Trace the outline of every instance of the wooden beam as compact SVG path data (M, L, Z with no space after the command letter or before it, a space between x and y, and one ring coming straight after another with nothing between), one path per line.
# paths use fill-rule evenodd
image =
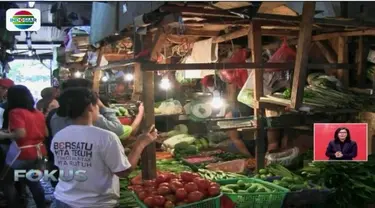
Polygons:
M160 11L169 12L180 12L184 15L194 16L209 17L223 17L235 19L241 19L241 17L233 14L226 10L222 10L204 9L198 8L184 7L169 5L164 6L160 7ZM345 20L339 19L317 18L313 18L312 24L320 25L325 26L330 26L353 27L361 27L359 26L368 27L375 27L375 22L369 21L363 21L353 20L343 19ZM300 24L301 20L301 16L294 16L278 15L270 14L258 13L251 19L264 22L276 22L293 23Z
M142 75L141 67L139 63L135 63L134 66L133 77L134 75L133 88L132 99L133 101L137 101L141 100L142 90L143 92L143 86L142 82L143 78Z
M318 41L314 43L318 46L318 47L326 59L329 63L337 63L337 55L335 51L333 49L329 44L328 42L324 41Z
M150 71L169 70L175 71L176 70L196 70L209 69L222 70L220 69L234 70L242 68L243 69L248 69L250 68L259 70L268 69L275 69L288 70L294 67L295 63L292 62L288 63L230 63L206 63L184 64L163 64L147 63L141 62L142 70ZM306 68L311 69L315 69L319 70L343 68L349 68L353 66L350 64L330 64L325 63L321 64L310 64L306 65Z
M158 55L162 49L166 41L167 40L166 35L163 30L159 30L156 35L154 39L153 44L151 51L151 59L152 61L156 61L158 57Z
M213 41L215 43L220 43L228 41L234 39L242 37L248 35L248 33L250 29L247 27L246 27L230 33L214 38ZM261 29L261 35L264 36L297 36L298 32L296 31L292 31L273 29Z
M256 143L256 169L258 170L265 167L264 159L265 157L265 131L262 120L264 116L264 109L259 107L260 98L263 96L263 70L257 70L253 69L255 70L254 79L254 101L255 99L254 115L256 119L258 129L255 133ZM263 63L262 56L262 41L261 26L259 22L253 21L251 25L248 37L248 45L251 51L252 59L254 63Z
M306 81L307 72L308 56L308 51L310 48L311 43L312 29L313 19L315 12L315 2L304 2L303 6L302 19L300 25L300 32L298 41L298 45L296 59L296 64L295 62L293 81L291 97L291 107L294 109L299 109L302 105L304 89Z
M314 42L320 50L323 55L329 63L337 63L337 55L333 48L330 45L327 41L316 41L318 42ZM335 70L329 69L327 71L326 69L326 74L333 75L335 74Z
M98 52L96 66L94 69L93 80L93 91L99 93L100 89L100 82L102 74L102 71L100 69L100 64L102 59L103 49L105 48L101 47Z
M221 36L214 38L213 39L213 43L220 43L224 42L241 37L246 36L249 32L249 28L243 28L238 30Z
M338 62L341 63L347 63L348 61L348 49L347 38L345 37L340 37L342 36L338 37ZM338 78L342 83L344 87L348 87L349 85L349 72L348 70L338 69L337 72L337 76Z
M325 33L313 36L312 39L313 41L317 41L330 39L339 37L340 36L344 37L359 36L375 36L375 29L365 29L367 30L363 30L349 31L343 32Z
M155 124L154 103L154 72L149 72L143 71L143 100L145 112L144 115L143 130L146 131L153 125ZM156 149L155 142L150 144L143 150L141 158L142 178L145 180L156 179Z
M178 29L174 29L172 33L170 34L185 36L208 37L216 37L221 32L217 31L213 31L193 29L187 29L185 30L181 33L178 32Z
M366 59L367 57L365 56L364 37L362 36L361 35L358 39L358 45L356 57L357 63L356 77L357 75L356 83L359 88L364 87L366 79L366 73L365 69Z

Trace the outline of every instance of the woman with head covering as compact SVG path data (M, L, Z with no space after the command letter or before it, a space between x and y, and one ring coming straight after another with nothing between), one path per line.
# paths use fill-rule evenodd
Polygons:
M56 89L52 87L49 87L42 90L41 95L42 99L38 101L36 106L38 110L40 110L46 117L50 111L59 107L58 101L56 100L57 94L57 93Z

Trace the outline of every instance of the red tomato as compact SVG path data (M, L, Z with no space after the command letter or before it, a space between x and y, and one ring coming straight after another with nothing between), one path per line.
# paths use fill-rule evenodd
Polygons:
M161 183L160 183L158 187L165 186L169 187L169 183L165 182Z
M154 205L154 198L152 197L147 197L146 199L145 197L144 204L149 207L153 207Z
M153 197L154 203L154 205L159 206L164 206L165 202L166 201L164 197L160 195L157 195Z
M165 205L164 203L164 208L174 208L175 207L173 202L171 201L166 201Z
M180 174L182 180L186 182L192 182L194 179L195 178L200 176L197 174L185 171Z
M146 190L141 187L138 187L133 189L135 193L139 194L137 193L141 192Z
M167 181L167 176L163 174L161 174L157 176L155 181L156 181L157 184L163 183Z
M142 192L138 192L137 195L139 199L143 201L147 196L147 193L144 191L140 191Z
M171 202L175 203L177 200L175 195L166 195L165 198L167 201L171 201Z
M187 192L184 188L180 188L176 190L176 198L179 200L183 200L187 197L188 193Z
M154 187L156 184L155 180L144 180L143 183L144 186L147 187Z
M220 187L220 185L218 183L214 182L210 182L209 186L216 186Z
M217 186L212 186L208 188L208 192L209 196L216 196L220 194L220 188Z
M177 189L185 187L184 186L181 182L177 181L171 181L169 185L169 188L173 191L175 192Z
M202 193L198 191L195 191L188 194L188 201L191 202L196 202L202 200L204 196L203 193Z
M155 192L155 188L153 187L145 187L144 190L149 193L153 192L154 190Z
M198 190L198 186L193 182L188 182L190 183L185 184L184 188L188 193L193 192Z
M167 186L160 186L157 190L157 191L160 195L164 195L163 196L168 194L172 192L171 191L169 187Z
M210 182L207 180L200 178L195 178L194 181L194 183L196 183L199 189L207 190L210 185Z
M175 174L173 173L172 173L169 174L169 179L175 179L179 177Z

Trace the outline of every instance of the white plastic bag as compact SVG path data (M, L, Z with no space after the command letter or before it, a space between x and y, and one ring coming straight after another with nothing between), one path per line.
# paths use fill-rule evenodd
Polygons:
M253 90L255 78L255 70L251 70L247 79L247 80L239 93L237 99L240 102L252 108L253 108L254 102L254 90Z
M181 104L178 100L168 99L170 100L163 101L159 107L158 110L159 108L160 113L164 115L167 114L171 115L172 114L182 114L183 110L183 108Z

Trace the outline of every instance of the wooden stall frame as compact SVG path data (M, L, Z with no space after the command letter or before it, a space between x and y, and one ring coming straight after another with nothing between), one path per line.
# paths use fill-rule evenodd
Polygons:
M247 35L250 43L249 48L253 51L252 55L253 63L243 63L239 64L233 63L191 64L156 64L152 62L138 59L114 62L110 66L98 67L103 70L118 67L122 67L131 64L136 64L136 66L143 75L143 100L147 110L145 120L145 127L154 123L154 115L153 98L154 92L153 71L164 70L179 70L222 69L232 70L239 69L255 69L257 79L254 87L256 100L255 113L257 118L264 116L262 112L263 107L260 104L263 68L289 69L294 67L295 71L293 82L300 83L302 87L297 84L293 84L292 95L292 108L298 109L302 102L303 88L306 76L306 71L310 68L326 70L335 69L340 69L338 74L348 74L347 69L350 69L353 65L347 63L345 47L340 47L338 54L333 54L331 49L327 47L322 41L339 36L341 45L346 45L345 37L352 36L375 35L375 30L364 29L355 31L329 33L312 36L312 27L317 25L334 26L349 26L353 27L366 26L370 26L375 27L375 23L314 18L315 2L304 2L303 15L298 17L278 15L260 14L253 18L252 23L246 22L236 24L244 28L221 36L214 37L214 43L220 43ZM260 44L260 39L262 35L283 35L296 36L297 32L287 33L284 31L263 29L261 25L274 24L277 23L283 24L288 23L300 23L298 40L291 40L297 42L300 48L297 52L297 58L295 63L261 63L261 53L262 47L268 47ZM226 11L219 11L196 8L191 8L167 5L160 8L160 11L179 13L182 15L215 16L225 16L230 19L240 19ZM325 48L325 56L330 64L308 64L305 50L308 50L312 41L316 41L319 48ZM156 177L156 168L147 168L150 167L156 167L155 152L155 148L151 147L143 156L142 163L147 163L147 165L142 165L143 176L148 179ZM265 153L257 150L257 168L264 167L264 161L261 156ZM154 60L158 52L154 44L151 54L151 60ZM260 130L264 130L260 121L257 126ZM257 139L257 144L261 146L261 139ZM211 37L200 34L196 35L203 37ZM156 43L164 42L157 38ZM340 75L345 82L345 76ZM160 26L158 32L162 31ZM174 24L172 21L167 24Z

